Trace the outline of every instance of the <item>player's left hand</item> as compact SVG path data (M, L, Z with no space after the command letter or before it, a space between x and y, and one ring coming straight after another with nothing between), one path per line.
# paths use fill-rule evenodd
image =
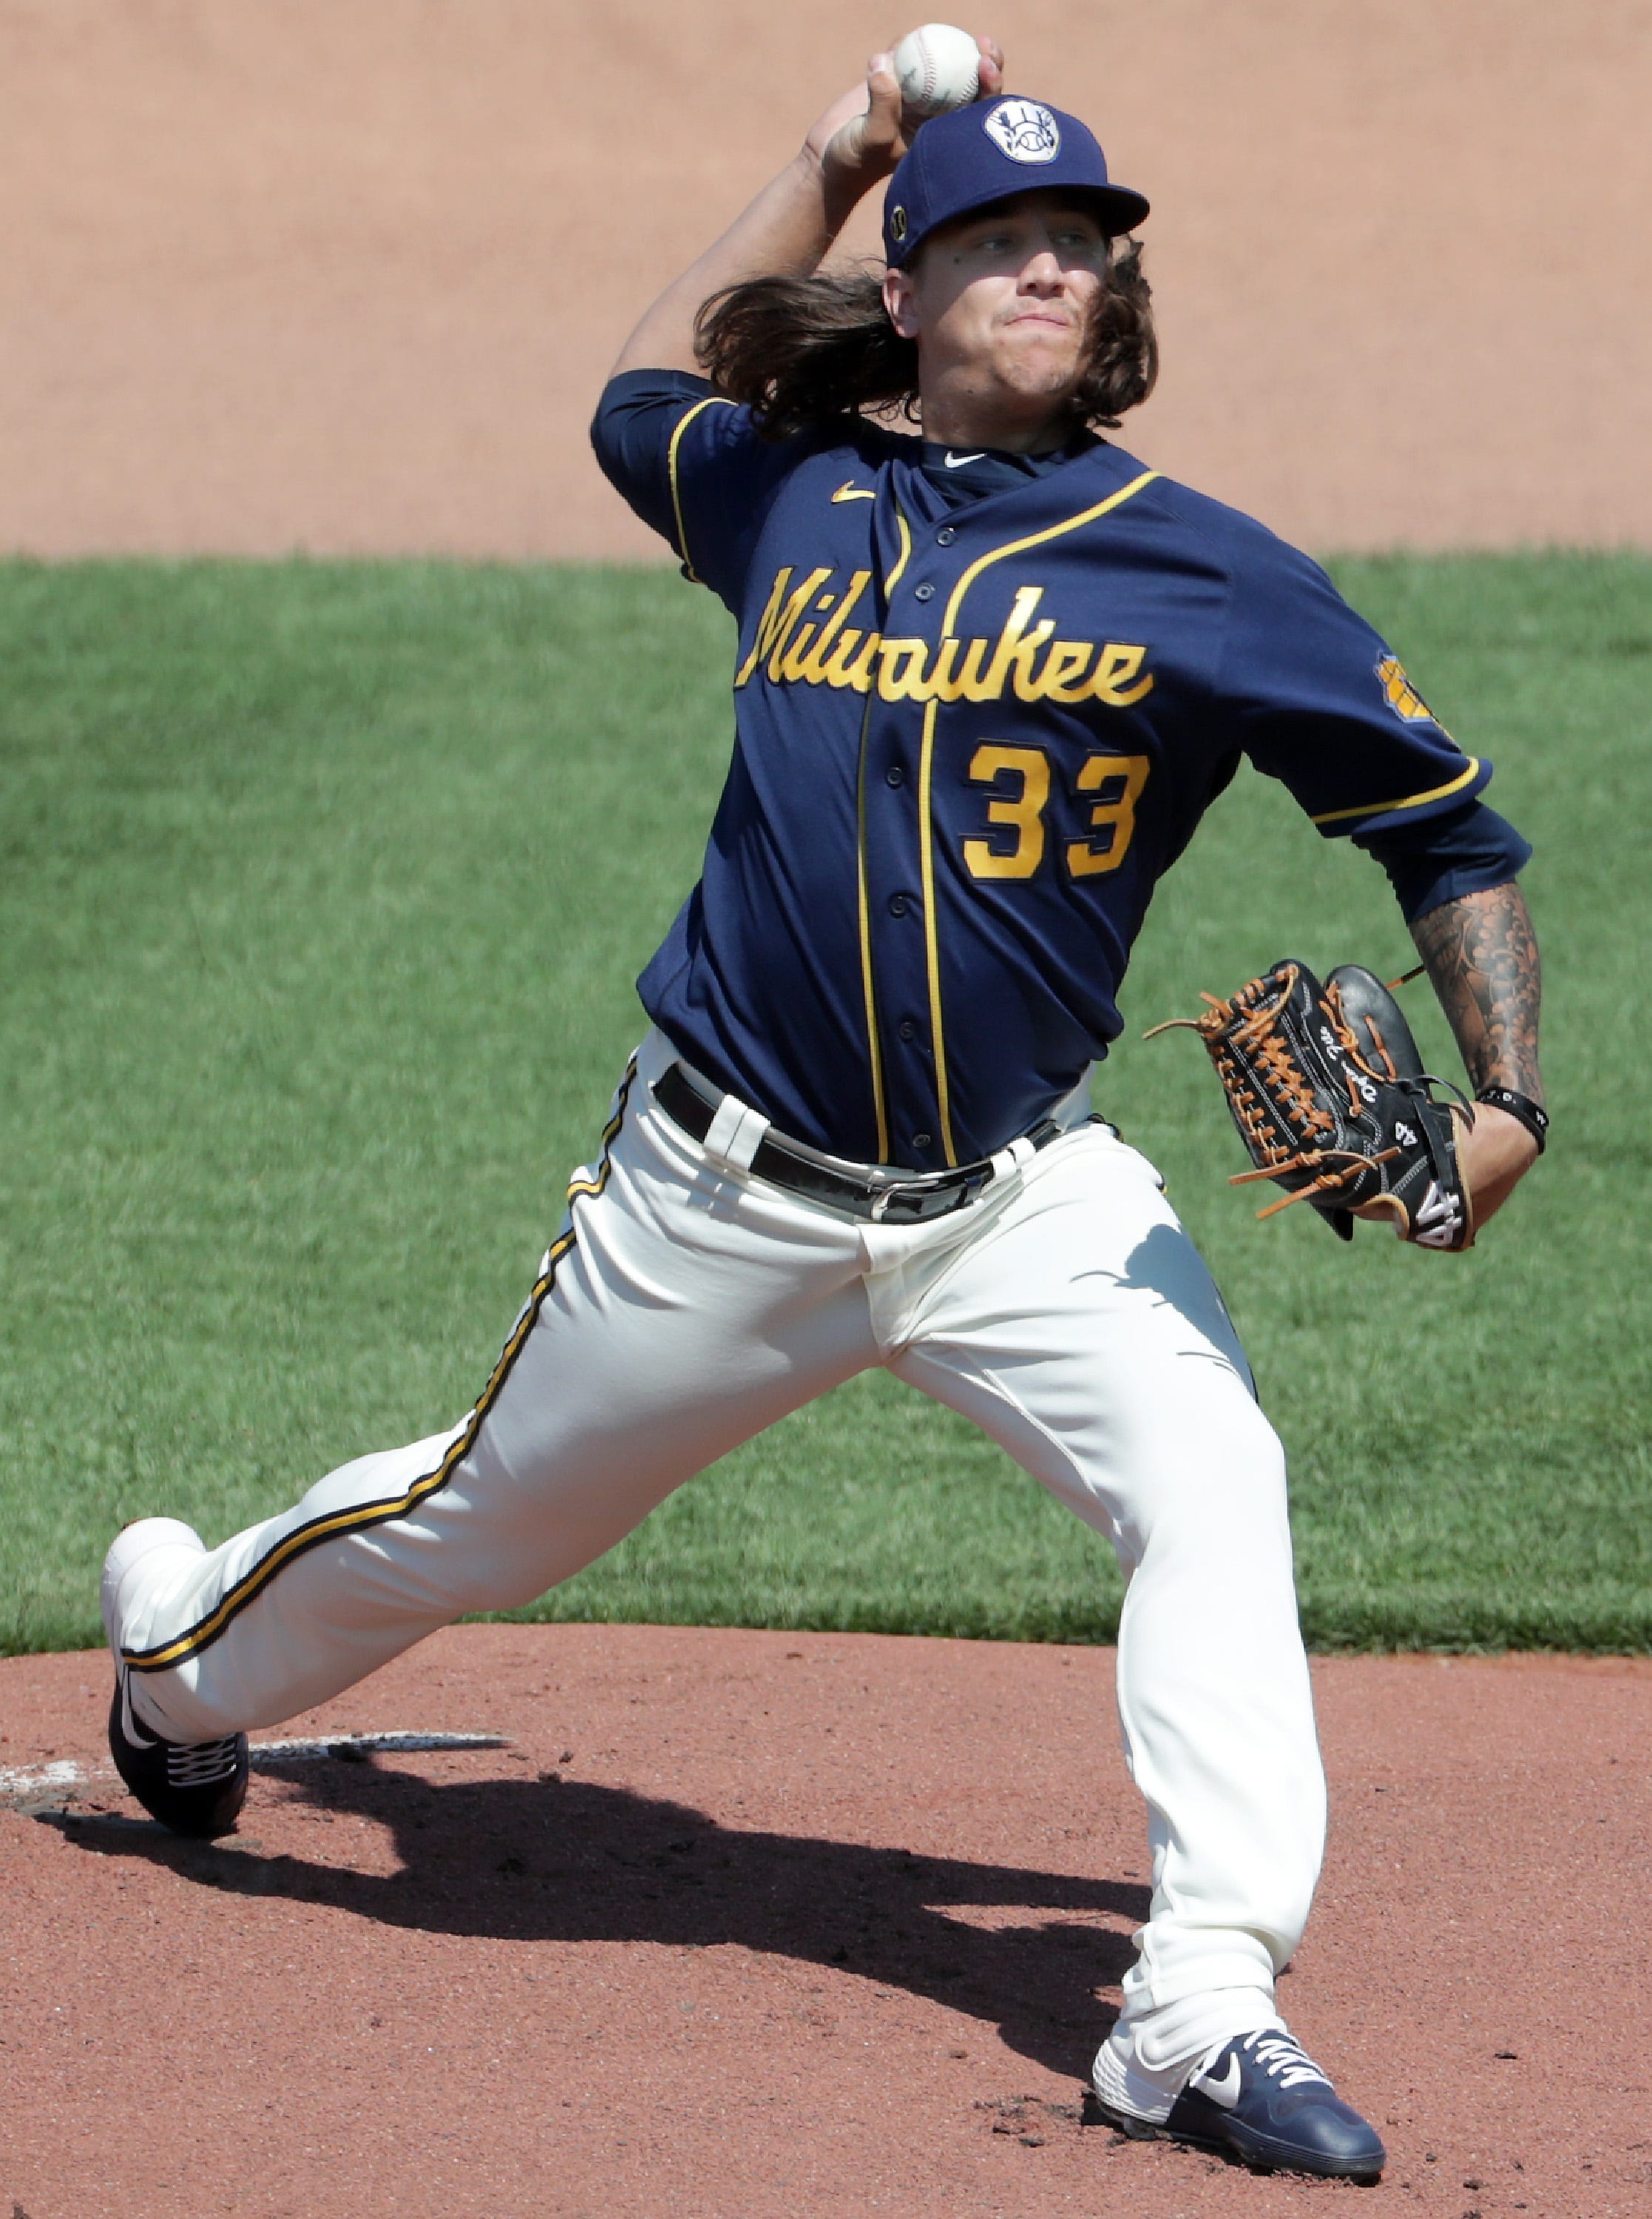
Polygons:
M1475 1225L1479 1228L1500 1208L1520 1179L1537 1160L1539 1152L1536 1139L1518 1119L1490 1103L1476 1103L1472 1128L1457 1120L1457 1159L1460 1173L1470 1199Z
M910 146L910 129L904 124L902 99L891 49L871 56L865 82L843 95L822 114L806 136L804 150L819 163L829 194L846 209L892 171ZM1003 54L997 40L980 37L980 83L978 98L995 97L1003 89Z

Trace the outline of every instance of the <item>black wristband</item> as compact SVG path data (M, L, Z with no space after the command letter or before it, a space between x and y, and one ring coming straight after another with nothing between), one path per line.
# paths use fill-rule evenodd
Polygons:
M1543 1109L1530 1098L1509 1089L1499 1086L1488 1086L1479 1091L1475 1097L1476 1102L1495 1107L1513 1116L1526 1128L1537 1142L1539 1156L1544 1152L1550 1120Z

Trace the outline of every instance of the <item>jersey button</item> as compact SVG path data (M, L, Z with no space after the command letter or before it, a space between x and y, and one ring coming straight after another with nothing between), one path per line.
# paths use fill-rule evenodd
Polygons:
M917 1027L914 1020L902 1020L897 1028L898 1037L904 1041L910 1041L917 1036Z
M933 598L935 588L932 584L925 583L918 586L915 590L915 598L921 602L926 602Z
M904 784L904 774L902 767L898 764L889 767L885 773L886 783L892 787L899 787Z
M956 530L948 525L936 533L936 544L944 548L951 545L956 538Z
M904 894L897 893L891 898L888 904L888 910L891 916L897 918L902 917L907 913L908 904L907 898Z
M933 1137L928 1132L919 1132L913 1134L911 1143L914 1147L920 1150L927 1148L932 1145Z

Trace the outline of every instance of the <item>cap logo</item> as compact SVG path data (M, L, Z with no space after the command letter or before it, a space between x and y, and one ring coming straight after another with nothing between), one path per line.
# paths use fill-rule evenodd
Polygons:
M891 239L897 244L904 240L908 231L908 221L907 211L904 206L897 205L889 212L888 227Z
M984 120L984 130L1005 156L1021 164L1044 165L1054 160L1060 146L1060 133L1054 114L1040 103L1023 98L1009 98L997 103Z

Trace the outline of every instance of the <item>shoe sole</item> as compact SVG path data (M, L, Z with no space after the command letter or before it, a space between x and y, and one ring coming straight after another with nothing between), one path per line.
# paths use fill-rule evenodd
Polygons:
M1205 2135L1137 2118L1116 2110L1092 2091L1096 2107L1106 2123L1133 2141L1164 2140L1240 2161L1252 2171L1261 2172L1286 2172L1303 2173L1312 2177L1344 2179L1360 2185L1374 2185L1381 2179L1382 2166L1338 2164L1331 2159L1316 2161L1312 2154L1267 2144L1267 2137L1256 2137L1248 2145L1235 2135Z

